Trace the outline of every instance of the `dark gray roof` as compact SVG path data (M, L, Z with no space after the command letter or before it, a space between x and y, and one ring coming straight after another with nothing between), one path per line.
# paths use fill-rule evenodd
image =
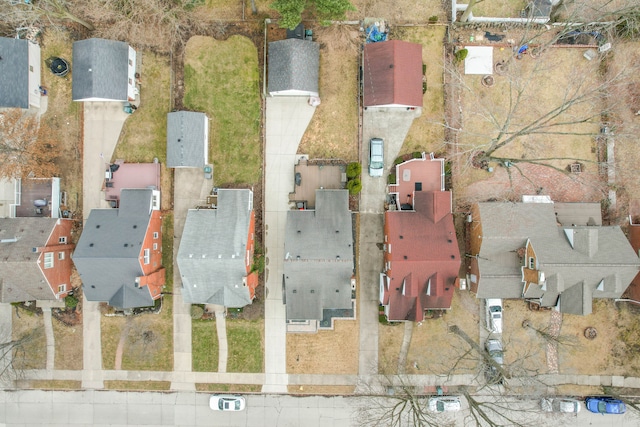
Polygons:
M184 111L172 112L167 114L167 166L171 168L180 167L190 167L199 168L204 167L208 160L206 153L208 149L208 128L209 124L208 119L205 113Z
M29 75L29 68L28 41L24 39L6 38L0 38L0 66L0 107L19 108L29 108L29 89L28 85Z
M41 253L33 252L33 248L41 247L45 245L58 220L54 218L20 217L22 218L4 218L0 219L0 243L0 302L8 303L21 301L44 300L56 300L55 296L48 284L37 262ZM7 241L16 238L15 242Z
M602 226L602 220L601 203L567 203L555 202L554 205L557 221L563 226L579 225Z
M117 308L131 308L149 306L155 304L147 287L137 287L135 279L144 275L139 259L144 238L149 225L151 214L152 190L148 189L122 189L119 209L92 209L74 253L73 259L82 280L84 293L89 301L104 301Z
M243 280L247 275L246 261L247 244L252 211L252 191L243 189L219 189L217 209L204 209L188 211L177 257L177 261L183 285L183 297L185 302L198 304L207 303L239 308L251 303L249 290Z
M296 39L293 38L269 43L268 76L268 89L269 93L293 90L313 93L318 94L319 64L319 44L311 41Z
M72 100L80 100L92 98L127 101L128 97L128 68L129 46L126 42L94 38L73 42L72 65L73 69L72 90Z
M482 227L482 243L478 259L480 278L477 296L481 298L522 298L523 286L521 272L522 262L518 259L517 250L525 246L529 239L536 254L539 268L547 276L546 289L531 289L526 292L528 297L541 293L541 303L546 306L555 306L558 298L567 290L581 283L587 287L579 293L575 290L561 298L560 309L566 307L574 312L580 308L591 309L589 304L567 301L573 295L592 295L597 298L619 298L638 272L640 261L620 227L585 226L561 227L557 225L553 204L543 203L478 203Z
M552 9L552 0L533 0L529 2L529 7L532 12L534 18L549 17Z
M348 205L348 190L316 190L316 210L294 210L287 213L285 240L284 278L287 320L322 320L322 309L351 309L351 280L354 270L352 220Z

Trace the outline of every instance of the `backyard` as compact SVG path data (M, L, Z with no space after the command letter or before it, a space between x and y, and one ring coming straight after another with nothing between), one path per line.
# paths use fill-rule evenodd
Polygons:
M195 36L186 45L184 56L184 106L189 110L206 112L210 120L209 157L214 166L214 182L221 187L231 184L255 184L261 179L262 161L261 155L262 145L260 137L261 105L260 98L257 49L249 38L241 36L233 36L222 42L209 37Z

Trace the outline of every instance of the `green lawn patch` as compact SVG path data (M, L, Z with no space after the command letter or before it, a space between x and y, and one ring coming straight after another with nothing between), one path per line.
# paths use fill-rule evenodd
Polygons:
M193 370L200 372L217 372L218 368L218 340L215 321L211 320L192 320L192 356Z
M260 108L259 79L257 50L249 38L234 35L225 41L218 41L210 37L197 36L190 39L185 49L184 78L185 89L184 98L184 106L190 110L206 112L211 120L210 129L209 156L214 165L214 178L217 183L256 183L260 179L262 166L260 132Z
M217 392L245 393L260 393L263 385L249 384L220 384L196 383L196 391Z
M168 57L147 51L142 51L141 88L140 92L141 100L139 108L125 122L120 140L114 153L114 159L124 159L128 162L152 162L156 156L163 165L166 160L166 136L167 114L170 110L170 77L171 69Z
M155 390L162 391L170 389L170 381L121 381L111 380L109 381L104 381L105 388L115 390L130 390L151 391Z
M170 212L164 212L162 222L162 264L165 269L166 274L165 293L171 293L173 286L173 256L174 234L174 215Z
M82 388L81 381L69 380L32 380L28 382L30 388L34 389L55 390L79 390Z
M226 325L227 329L228 353L227 372L234 372L257 373L263 372L263 347L262 334L264 325L262 320L258 321L232 320L227 320Z

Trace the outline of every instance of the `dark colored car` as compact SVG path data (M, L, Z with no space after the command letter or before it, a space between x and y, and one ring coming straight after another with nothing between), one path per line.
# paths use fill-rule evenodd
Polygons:
M586 398L585 401L586 408L591 412L595 413L610 414L624 414L626 411L626 406L624 402L618 399L612 397L602 396L592 396Z

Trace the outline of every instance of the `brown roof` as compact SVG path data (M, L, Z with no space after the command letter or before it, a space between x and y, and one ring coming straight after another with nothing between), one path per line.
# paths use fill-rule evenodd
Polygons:
M373 43L365 45L364 52L364 107L392 105L412 107L422 107L423 103L422 82L422 45L396 40Z
M383 297L385 305L389 304L388 320L402 320L421 321L424 317L424 309L449 309L458 275L461 261L451 210L451 192L430 191L428 192L416 192L414 198L414 211L387 211L385 218L388 228L388 242L391 246L390 260L391 268L387 273L389 286Z

